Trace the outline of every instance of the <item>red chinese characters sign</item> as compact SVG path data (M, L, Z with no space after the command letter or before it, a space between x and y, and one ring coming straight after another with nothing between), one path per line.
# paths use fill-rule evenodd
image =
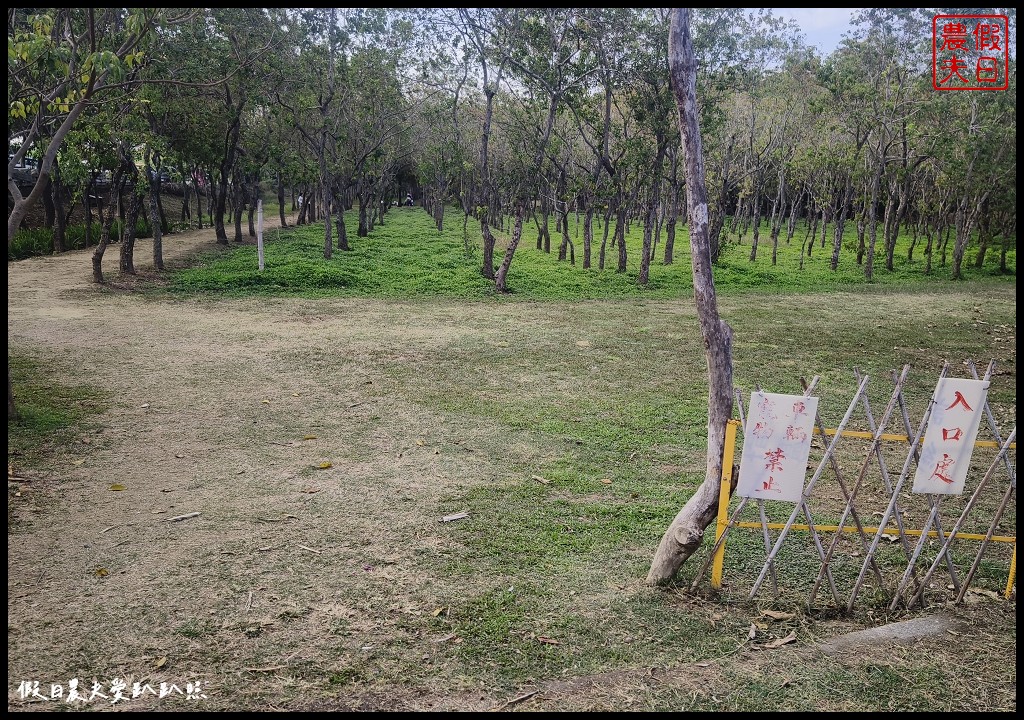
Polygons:
M801 499L818 401L816 397L777 394L758 391L752 394L745 430L739 477L736 491L741 497L778 500L796 503Z
M1008 20L1006 15L936 15L933 19L933 87L937 90L1004 90L1008 88L1009 47L1008 42Z
M938 383L933 396L933 404L928 426L920 450L920 459L915 476L913 493L962 494L987 395L988 381L945 378Z

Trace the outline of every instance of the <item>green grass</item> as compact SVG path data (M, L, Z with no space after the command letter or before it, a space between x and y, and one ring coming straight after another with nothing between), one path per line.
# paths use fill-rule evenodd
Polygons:
M355 250L322 260L322 225L269 234L266 273L256 272L256 250L250 244L207 256L199 266L172 275L173 293L214 297L274 296L416 298L416 302L346 303L356 314L385 305L387 321L430 327L456 323L459 330L434 346L400 336L380 338L366 365L381 393L411 408L441 455L473 452L472 477L459 477L460 465L429 517L467 508L467 520L415 530L432 540L417 548L415 570L429 580L346 591L345 602L359 608L376 596L418 603L422 613L400 617L390 634L338 619L328 631L338 639L339 661L311 669L308 679L334 701L384 689L416 693L469 685L512 697L535 686L580 678L614 688L636 708L714 710L894 710L1005 709L1014 703L1000 692L1015 685L1014 667L1004 659L1015 648L1014 619L997 615L1008 604L981 606L978 637L970 637L971 655L945 637L936 648L890 652L872 648L839 667L836 660L749 648L746 634L764 606L796 613L796 618L759 632L758 643L796 631L800 650L831 634L884 622L890 598L868 586L851 616L835 611L824 587L814 610L804 604L819 563L805 536L795 536L779 558L780 597L764 589L754 602L745 596L765 557L760 532L738 529L728 543L725 592L685 594L708 544L685 566L675 588L654 590L641 585L653 551L670 520L703 478L706 418L706 366L693 307L685 233L677 241L677 264L654 263L650 288L635 285L639 227L630 234L630 273L581 269L579 242L576 268L534 248L535 234L527 232L510 274L513 295L495 304L492 286L479 276L480 247L466 258L457 215L440 236L422 210L397 209L367 238L349 237ZM998 361L989 401L1005 433L1015 420L1015 286L996 272L997 251L981 272L966 262L968 282L954 284L937 261L932 277L923 275L924 262L900 262L891 274L879 263L876 283L866 284L851 251L845 249L838 274L827 269L828 253L818 247L800 272L796 246L780 246L779 265L771 268L769 245L752 266L747 245L730 245L716 270L721 313L734 329L735 384L748 395L756 384L777 392L799 392L799 377L822 376L818 392L826 426L836 426L854 390L853 366L870 375L869 397L877 419L889 396L891 369L913 364L906 392L916 422L945 359L962 378L966 359ZM348 374L359 359L311 346L288 357L296 372ZM989 551L974 586L999 591L1006 579L1007 546ZM834 565L844 593L860 565L855 556L843 556ZM647 685L652 667L663 677L699 675L693 685ZM343 658L341 648L365 636L375 653ZM891 581L901 561L894 544L880 549ZM862 458L855 443L841 459L851 475ZM815 501L817 522L834 520L840 510ZM963 569L977 545L964 542L953 555ZM790 506L768 503L769 517L784 521ZM178 633L197 639L208 629L188 622ZM572 710L573 688L561 692L561 702ZM1012 507L1003 528L1016 527ZM984 676L997 693L975 681Z
M20 354L8 355L19 419L8 422L8 458L18 466L35 466L60 448L68 445L75 436L88 428L88 418L103 411L109 403L105 394L88 385L66 385L50 380L41 360Z
M460 214L449 211L444 232L438 233L429 216L419 208L396 208L365 238L355 237L356 213L350 210L346 218L352 252L335 251L332 261L323 260L323 224L267 233L266 271L258 272L256 248L250 244L206 257L199 266L176 273L170 286L175 292L233 296L264 295L482 298L494 295L493 285L480 276L480 235L477 223L469 222L471 257L465 255ZM780 241L777 265L772 266L767 226L763 233L756 262L749 262L750 232L742 245L731 237L715 270L716 287L721 294L811 292L826 289L886 288L909 285L940 286L949 281L951 254L944 268L936 251L931 274L926 276L922 240L918 244L914 262L905 259L911 238L902 234L898 241L893 271L886 271L881 253L877 256L874 283L866 283L862 267L856 263L856 229L850 223L837 272L828 268L832 248L816 247L799 270L800 244L807 227L801 223L791 244ZM663 265L663 242L655 251L650 281L645 289L636 284L643 227L633 222L627 238L628 272L615 273L616 251L609 247L605 270L597 269L601 228L597 228L592 269L583 270L580 230L572 217L570 221L577 265L557 261L558 234L552 236L553 250L550 254L535 249L536 230L528 223L508 277L513 296L524 299L671 298L688 295L692 290L688 240L684 226L677 232L675 263ZM1010 282L1013 278L999 275L998 248L990 248L983 269L972 266L977 249L970 247L963 268L966 279ZM499 232L498 264L508 234ZM1008 270L1015 272L1015 249L1008 253Z

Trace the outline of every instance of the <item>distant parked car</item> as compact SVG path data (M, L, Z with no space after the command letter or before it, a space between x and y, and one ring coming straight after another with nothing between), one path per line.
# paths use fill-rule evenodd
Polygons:
M39 165L37 160L27 157L22 159L21 163L15 166L11 175L15 181L21 183L34 183L38 176L39 170ZM13 158L14 154L9 154L9 163Z
M161 183L176 182L178 177L178 173L176 168L169 166L160 169L158 174L156 170L150 170L150 177L155 178L159 173L159 179Z

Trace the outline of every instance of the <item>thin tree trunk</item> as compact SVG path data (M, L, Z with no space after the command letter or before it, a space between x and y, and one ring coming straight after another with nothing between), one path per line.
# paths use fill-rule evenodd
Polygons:
M134 264L134 251L138 222L142 204L142 198L136 189L135 176L138 172L134 172L129 182L130 192L125 222L125 236L121 244L119 258L119 270L121 275L136 275Z
M869 238L864 268L864 276L869 281L873 281L873 274L875 250L877 239L877 204L881 178L885 169L884 158L880 158L872 180L867 217ZM881 146L879 152L883 151Z
M661 188L662 171L667 148L665 141L658 137L658 149L652 173L652 181L650 189L650 197L645 218L640 268L637 279L638 285L647 286L649 279L650 265L653 253L652 236L657 217Z
M705 479L673 520L661 541L653 559L647 578L649 584L668 582L700 545L706 529L716 516L722 472L724 446L727 422L732 417L733 399L732 329L719 315L710 259L710 239L708 235L708 205L696 94L697 63L689 31L689 8L672 9L669 54L670 75L679 111L679 124L685 150L685 170L694 295L705 351L709 375L708 420L708 446Z
M101 205L100 211L101 229L100 240L92 255L93 282L103 283L102 262L105 251L110 241L111 231L115 217L117 204L114 197L115 194L120 194L124 171L122 166L118 166L113 175L111 183L111 197L104 209Z
M511 238L502 262L495 276L495 287L498 292L508 292L507 283L507 275L514 255L521 238L524 214L524 207L522 202L517 202L514 214L514 221Z
M616 272L621 273L625 273L627 269L627 252L625 240L626 226L626 218L627 212L625 208L620 208L618 213L617 222L613 239L613 246L617 243L618 257Z
M759 238L760 214L760 206L761 202L760 191L760 183L755 180L754 189L754 197L752 214L753 232L752 246L748 261L753 262L756 260Z
M281 171L278 169L277 176L277 194L279 209L279 217L280 227L284 228L288 227L285 212L285 194Z
M599 252L599 270L604 270L606 261L606 252L609 236L612 213L612 208L610 203L604 215L604 224L602 241Z
M55 218L53 237L54 252L64 252L67 248L66 233L67 217L65 213L65 204L64 189L59 164L56 157L52 165L50 178L53 195L53 199Z
M593 225L594 209L591 203L588 203L587 209L584 216L583 231L583 248L584 252L582 269L591 269L591 260L593 233Z
M152 226L153 253L154 267L159 270L164 270L164 265L162 255L162 226L160 220L158 204L159 190L159 178L154 176L154 171L147 161L146 167L149 189L149 208L150 222Z

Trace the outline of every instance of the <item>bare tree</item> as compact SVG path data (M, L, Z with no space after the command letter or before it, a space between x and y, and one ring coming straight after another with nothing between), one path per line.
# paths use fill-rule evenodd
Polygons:
M695 301L704 342L709 375L709 394L708 447L705 479L674 519L663 537L655 554L647 579L648 583L654 584L669 581L700 545L704 531L715 518L722 467L726 425L732 415L733 401L732 329L719 316L713 280L708 218L708 204L696 94L697 65L690 29L690 9L678 8L672 11L669 39L669 59L670 77L678 108L680 129L685 156L684 164Z

